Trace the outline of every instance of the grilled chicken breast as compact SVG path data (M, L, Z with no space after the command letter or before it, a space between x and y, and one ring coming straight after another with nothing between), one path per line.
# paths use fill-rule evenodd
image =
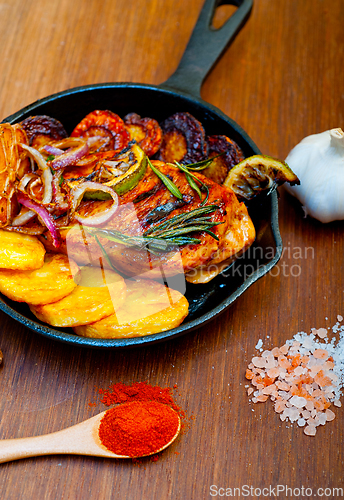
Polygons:
M153 279L185 273L187 281L195 283L207 282L224 269L232 259L251 245L255 237L255 229L244 204L239 202L235 194L226 188L197 173L197 177L209 188L209 195L205 205L216 205L218 209L209 215L214 223L221 222L210 230L219 238L217 239L203 231L193 234L201 243L184 245L172 251L154 254L146 249L140 250L99 237L103 250L91 235L79 228L66 232L66 250L71 258L82 264L94 263L99 259L104 259L104 250L116 269L130 277L139 276ZM141 237L144 232L165 220L201 207L201 201L196 191L192 189L187 181L184 173L177 168L159 161L152 163L177 186L182 194L182 200L176 199L153 171L148 167L146 173L137 186L120 197L120 206L114 217L103 226L110 230L115 230L129 236ZM90 215L104 209L112 201L83 201L79 211L83 215Z

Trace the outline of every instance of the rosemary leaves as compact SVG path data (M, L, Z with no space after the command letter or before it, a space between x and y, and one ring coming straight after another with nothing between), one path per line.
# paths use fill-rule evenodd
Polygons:
M171 251L177 246L200 243L200 239L191 235L192 233L205 232L218 241L217 235L210 230L221 222L213 222L210 215L218 209L218 205L209 205L207 206L198 208L185 213L182 213L168 219L152 226L140 236L128 236L116 230L112 230L100 228L92 228L85 226L82 227L87 233L93 236L100 247L104 255L105 250L98 237L104 238L129 247L135 248L139 250L146 249L154 254L157 252L164 252Z

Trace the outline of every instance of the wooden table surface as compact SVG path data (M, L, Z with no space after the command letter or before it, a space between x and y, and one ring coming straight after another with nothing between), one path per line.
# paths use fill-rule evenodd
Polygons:
M343 488L343 457L344 409L337 409L337 419L320 428L315 438L305 436L301 428L281 423L270 402L250 406L245 390L245 370L260 338L268 348L281 345L298 331L334 325L338 314L343 314L343 221L323 225L309 218L305 219L300 204L281 190L280 209L280 230L286 251L276 268L249 288L224 314L208 324L180 338L158 345L123 351L110 350L104 351L70 346L50 340L28 330L1 313L0 346L5 360L0 370L0 439L30 436L55 431L76 423L106 409L99 400L96 387L108 387L111 383L143 381L164 387L177 385L176 401L188 414L188 430L155 462L146 460L141 464L75 456L49 456L8 463L0 466L0 495L2 499L211 499L211 485L226 488L267 488L282 485L292 488ZM204 0L102 0L12 0L0 3L0 109L1 119L39 98L69 88L90 83L130 81L158 84L168 78L178 65ZM255 0L251 17L206 80L202 89L202 98L216 106L237 122L264 153L284 159L292 147L307 135L344 125L344 0ZM218 9L214 23L218 25L234 8L223 6ZM253 490L245 498L256 498L258 490ZM307 498L295 492L287 498ZM314 248L307 258L305 248Z

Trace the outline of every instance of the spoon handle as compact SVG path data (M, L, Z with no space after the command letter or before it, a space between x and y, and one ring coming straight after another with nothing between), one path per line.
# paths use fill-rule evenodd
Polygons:
M115 454L107 450L101 443L98 434L99 423L104 413L104 412L81 423L60 431L40 436L5 440L0 440L0 463L6 462L23 458L54 454L72 454L98 456L116 458Z

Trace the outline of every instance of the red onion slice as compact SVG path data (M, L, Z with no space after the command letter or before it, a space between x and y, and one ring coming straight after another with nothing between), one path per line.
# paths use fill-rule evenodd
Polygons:
M45 208L32 200L31 200L23 195L19 195L17 198L18 203L19 203L36 213L42 222L47 228L52 236L53 244L57 249L61 243L59 233L55 225L53 218Z
M110 187L102 185L104 184L88 181L82 183L71 192L72 198L72 214L77 221L87 226L96 226L100 225L104 223L108 220L114 215L118 208L119 202L117 193ZM113 204L106 210L104 210L97 215L85 217L77 213L76 210L82 200L83 196L87 191L101 191L110 194L113 200Z
M64 150L50 145L49 144L45 144L42 149L47 153L51 155L58 156L64 153Z
M79 146L75 148L72 147L62 154L61 154L51 161L51 165L54 170L61 169L66 167L75 165L80 158L87 154L89 148L86 141L82 140L81 145L79 139Z

